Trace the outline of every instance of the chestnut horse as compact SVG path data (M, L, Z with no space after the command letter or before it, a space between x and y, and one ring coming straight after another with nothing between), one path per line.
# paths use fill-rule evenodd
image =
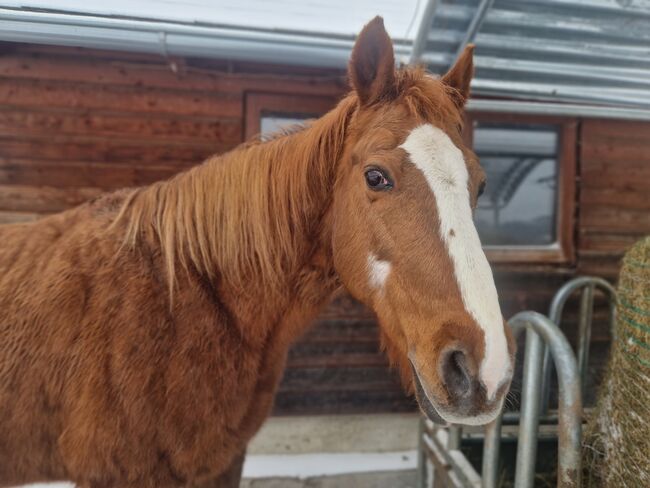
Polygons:
M378 315L384 348L400 371L407 390L414 392L424 413L434 420L479 425L496 418L511 380L514 348L500 311L495 284L472 220L472 211L485 178L475 155L464 144L460 134L463 110L473 70L471 46L441 80L411 66L396 70L392 44L379 17L362 29L348 64L352 90L333 110L306 127L264 142L250 142L165 181L146 187L116 192L38 222L0 227L0 486L47 480L71 480L83 487L172 487L192 485L232 473L247 443L268 415L290 346L341 285Z

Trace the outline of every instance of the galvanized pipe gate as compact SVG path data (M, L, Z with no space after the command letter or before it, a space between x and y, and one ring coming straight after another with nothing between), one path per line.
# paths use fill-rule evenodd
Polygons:
M558 432L558 487L579 487L581 483L581 452L582 398L587 369L595 288L602 289L610 301L610 324L614 324L615 308L615 289L607 282L599 278L579 277L565 284L555 295L550 308L550 318L536 312L521 312L510 319L509 324L516 336L525 331L526 337L521 405L520 412L506 414L507 420L519 420L515 483L516 488L533 488L540 416L553 419L548 410L551 373L551 365L555 366L558 380L559 394L557 418ZM436 426L428 420L422 422L418 477L418 487L423 488L448 486L462 488L497 488L502 425L504 413L485 428L481 477L460 450L462 430L459 426ZM578 360L559 326L564 306L571 295L579 289L583 289L580 303L578 353ZM427 480L427 460L432 463L433 480Z

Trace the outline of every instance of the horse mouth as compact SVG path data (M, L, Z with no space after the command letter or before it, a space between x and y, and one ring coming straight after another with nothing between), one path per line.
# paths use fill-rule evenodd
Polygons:
M421 383L417 371L411 362L411 366L413 373L415 385L415 392L416 398L421 409L428 419L437 424L447 424L447 421L444 420L437 411L427 396Z
M413 372L415 387L415 395L421 410L429 420L437 424L446 425L450 424L473 425L485 425L495 419L501 411L503 406L503 399L500 400L486 412L478 411L471 407L469 409L463 408L457 413L447 411L443 409L442 415L436 408L426 392L421 382L416 369L411 361L411 367Z

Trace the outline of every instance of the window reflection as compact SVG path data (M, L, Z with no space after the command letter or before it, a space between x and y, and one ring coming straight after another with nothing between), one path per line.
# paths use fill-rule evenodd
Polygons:
M484 245L549 245L555 243L558 161L557 157L558 143L558 132L556 126L494 123L477 122L474 131L474 148L487 175L487 187L479 201L475 216L476 225Z
M307 120L317 117L316 115L298 114L289 116L285 115L272 115L262 115L260 123L260 132L262 136L266 136L275 134L283 130L289 129L303 123Z

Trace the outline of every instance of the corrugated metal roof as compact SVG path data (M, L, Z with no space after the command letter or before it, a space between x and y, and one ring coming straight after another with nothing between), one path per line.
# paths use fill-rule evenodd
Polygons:
M398 41L411 41L418 24L421 11L425 2L420 0L272 0L59 0L0 0L0 6L33 11L54 12L136 20L158 21L208 26L288 33L313 34L319 36L332 36L344 38L354 38L362 27L375 15L383 15L388 32Z
M394 40L397 55L406 59L411 51L412 38L419 27L426 2L422 0L357 0L353 2L343 0L177 0L0 0L0 40L130 51L167 55L201 57L308 66L345 68L355 37L361 28L375 15L383 15L386 27Z
M464 41L471 36L477 47L475 59L477 70L473 85L474 94L483 96L650 109L650 0L275 0L112 0L0 0L0 40L42 43L158 53L164 55L196 56L287 64L345 68L355 36L365 22L378 13L384 16L387 29L394 39L398 60L423 60L435 72L442 73L451 65Z
M489 96L573 102L650 108L650 0L493 0L481 21L473 41L476 46L475 57L476 75L472 85L474 94ZM433 72L443 73L452 64L470 25L477 14L481 0L437 0L429 34L420 59L426 63Z

